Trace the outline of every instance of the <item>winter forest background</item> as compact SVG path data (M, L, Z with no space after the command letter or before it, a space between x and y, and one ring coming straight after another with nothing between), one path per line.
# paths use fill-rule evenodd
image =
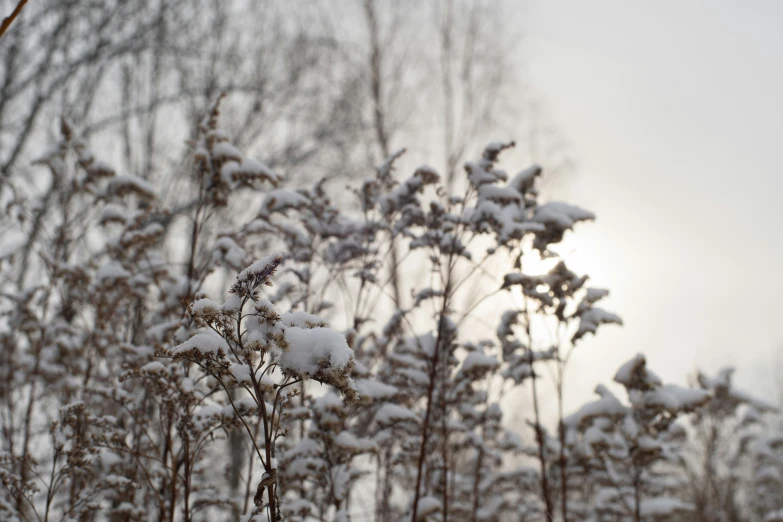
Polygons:
M711 169L732 145L687 157L656 139L616 145L618 163L632 152L699 180L627 173L615 182L586 170L531 70L545 71L527 43L536 32L534 4L462 0L244 1L0 0L2 17L23 8L0 38L0 480L0 520L29 521L191 521L211 520L302 521L783 521L783 436L775 371L775 327L779 265L752 245L779 245L766 228L777 215L761 202L775 194L748 171ZM586 90L610 69L590 52L605 34L590 19L614 20L623 8L571 6L557 15L584 59L553 93ZM698 41L765 34L743 11L728 19L724 6L697 16ZM681 251L651 248L643 239L691 231ZM695 47L662 44L655 48L686 69ZM699 348L732 331L731 359ZM630 50L654 26L619 24ZM661 313L635 281L663 290L666 303ZM636 205L628 186L644 187L655 205ZM601 106L602 97L574 97L562 107ZM652 116L619 132L656 132ZM744 260L733 271L709 261L720 256ZM716 212L706 201L725 192L728 202ZM705 300L727 304L728 314L713 313ZM615 242L600 234L603 228L623 232ZM709 72L713 57L707 53L698 62ZM669 115L667 135L683 122ZM715 89L738 86L735 74ZM632 105L615 95L618 113ZM780 97L765 99L775 115ZM640 12L648 25L656 13Z

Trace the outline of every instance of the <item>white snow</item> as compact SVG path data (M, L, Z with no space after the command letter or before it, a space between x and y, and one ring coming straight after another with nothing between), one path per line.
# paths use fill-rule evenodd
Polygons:
M358 379L355 384L357 389L362 396L367 396L375 400L379 400L388 399L393 397L400 391L395 387L384 383L374 379Z
M115 221L119 222L124 223L128 217L128 211L122 206L112 203L106 205L101 214L100 221L101 223L105 223L111 221Z
M690 410L708 401L710 397L710 393L702 390L691 388L687 388L672 384L667 384L649 392L645 396L645 402L648 404L661 406L671 412L677 412L683 410Z
M430 496L426 496L419 499L418 503L417 516L417 520L426 520L426 517L440 510L441 508L441 504L440 500L434 497Z
M572 338L574 341L579 339L588 333L595 334L599 326L603 324L615 324L622 325L622 320L619 316L615 314L596 307L592 307L584 311L580 316L580 322L577 330Z
M165 371L165 366L161 362L157 361L153 361L146 364L140 368L140 371L147 373L154 373L161 372Z
M479 187L478 192L479 198L500 203L512 203L521 201L521 196L519 192L512 188L508 187L488 184L484 184Z
M179 354L195 350L201 353L216 356L222 350L224 353L228 351L228 346L225 339L212 330L205 330L194 335L188 340L178 345L172 349L172 354Z
M390 404L385 404L375 413L375 421L382 425L403 421L412 420L418 422L418 417L415 412L401 406L389 403Z
M775 466L768 465L758 470L754 476L754 482L758 483L769 482L775 484L779 484L783 483L783 477L780 471Z
M598 385L594 392L600 396L598 400L585 404L573 414L565 418L564 423L571 426L577 426L581 424L585 421L597 417L621 417L626 414L627 409L611 392L609 389L602 385Z
M269 192L262 203L262 211L271 212L281 212L288 209L306 207L309 203L308 198L298 192L282 189L277 189Z
M361 446L358 440L354 435L347 431L342 431L335 437L334 441L337 445L347 449L356 450L360 450Z
M108 261L101 266L98 270L96 276L99 282L103 283L111 281L123 280L127 280L131 275L119 262L113 261Z
M292 311L281 314L281 322L287 326L304 328L314 326L316 325L325 323L324 320L312 314L302 311Z
M514 189L520 194L524 194L532 189L536 177L540 176L542 172L542 168L537 165L532 165L532 166L520 172L516 175L508 182L508 186Z
M240 310L242 303L241 298L236 294L230 294L229 296L222 306L222 309L226 312L235 312Z
M732 386L729 393L731 397L741 403L744 403L749 405L761 412L778 412L778 407L771 403L755 397L733 386Z
M282 260L284 256L280 253L276 253L260 259L256 261L249 266L238 275L238 279L241 280L247 279L250 275L263 272L268 266L275 264L279 264Z
M614 378L615 381L627 387L632 385L634 373L636 373L640 368L644 370L646 375L646 381L654 385L660 385L661 383L660 379L651 372L646 370L646 357L642 354L637 354L633 359L623 364L616 374Z
M156 192L153 185L142 179L132 175L127 174L123 175L118 175L110 179L108 186L108 191L113 194L129 191L133 192L143 197L150 199L154 199L156 196Z
M783 522L783 508L778 510L774 511L767 514L764 519L764 522Z
M328 328L316 328L308 329L297 327L287 327L284 332L290 348L281 354L279 361L280 369L293 371L303 375L315 375L325 364L327 368L342 370L349 364L353 357L353 350L348 346L344 336L337 332Z
M487 371L497 368L500 364L496 358L482 353L478 351L472 351L466 357L462 365L461 372L468 372L475 369Z
M236 269L242 266L246 262L247 252L242 248L230 237L226 236L219 237L215 244L215 250L229 266Z
M251 383L251 367L247 364L242 364L232 363L229 368L230 372L234 378L238 383Z
M196 301L191 305L191 309L194 314L197 314L202 312L213 313L218 313L221 309L221 305L214 301L207 298L203 298Z
M241 171L250 173L256 175L264 175L271 178L278 178L277 174L264 164L254 159L250 158L244 158L241 164L240 169Z
M242 156L236 147L225 141L220 141L222 142L215 143L212 148L212 158L218 160L230 160L241 161Z
M595 219L595 215L591 212L566 203L553 201L539 206L535 210L533 219L538 222L556 226L562 229L569 229L576 223L582 221Z
M653 498L642 499L640 505L640 509L642 517L657 517L669 515L683 511L694 511L694 506L679 499L668 497L657 497Z
M109 164L101 160L95 160L90 163L87 169L90 175L98 177L107 177L115 175L115 169Z

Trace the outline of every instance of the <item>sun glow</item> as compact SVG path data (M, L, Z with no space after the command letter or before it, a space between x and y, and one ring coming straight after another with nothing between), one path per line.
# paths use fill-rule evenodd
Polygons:
M542 258L540 254L536 249L527 253L522 258L521 263L522 273L534 276L542 275L547 273L558 264L557 263L562 259L557 256L551 256Z

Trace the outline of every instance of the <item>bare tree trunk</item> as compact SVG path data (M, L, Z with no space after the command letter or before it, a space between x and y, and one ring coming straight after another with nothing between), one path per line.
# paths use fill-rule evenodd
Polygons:
M456 176L456 164L458 160L454 148L455 125L454 116L454 91L452 77L453 43L453 28L454 4L453 0L445 0L445 15L440 27L441 49L441 80L444 99L443 108L443 129L446 176L445 189L451 194Z
M373 106L373 126L375 130L376 140L382 155L382 161L391 156L386 118L384 107L382 62L383 58L377 14L375 10L374 0L365 0L364 5L365 16L370 35L371 52L369 65L370 69L370 80L371 102ZM389 275L394 303L397 308L401 308L401 292L398 269L399 257L396 240L392 237L390 248L390 260Z

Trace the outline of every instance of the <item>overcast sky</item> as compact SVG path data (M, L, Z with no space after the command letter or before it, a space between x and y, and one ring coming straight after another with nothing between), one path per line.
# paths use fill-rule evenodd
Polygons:
M738 367L738 382L757 391L773 391L775 374L783 372L783 232L783 173L780 168L783 142L783 2L754 0L628 2L620 0L540 0L524 9L527 68L552 120L573 145L579 169L560 195L597 213L597 222L579 228L573 260L593 276L594 283L612 290L607 306L623 316L627 326L621 329L606 328L578 354L569 403L571 410L598 381L610 379L619 364L639 352L645 353L652 368L664 378L682 382L698 365L712 371L728 364Z

